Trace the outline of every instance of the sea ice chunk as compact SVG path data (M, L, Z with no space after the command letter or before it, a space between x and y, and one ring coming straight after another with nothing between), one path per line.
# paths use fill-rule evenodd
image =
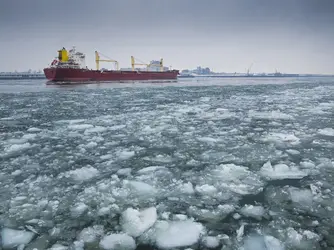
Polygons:
M69 171L70 172L65 173L65 175L67 174L72 178L77 181L85 181L90 179L98 175L99 171L96 168L89 166L88 167L84 167Z
M90 149L97 147L98 144L95 142L90 142L84 146L85 148Z
M141 174L145 174L156 171L161 170L165 170L166 168L162 166L151 166L138 170L138 172L136 173Z
M327 136L332 137L334 137L334 129L332 128L323 128L325 129L320 129L318 130L318 134Z
M31 128L30 128L26 131L29 132L34 132L32 133L37 132L43 131L42 130L38 128L33 127Z
M157 212L155 207L151 207L141 211L131 208L126 209L122 214L121 217L121 224L123 231L127 233L129 235L134 237L138 237L139 236L151 227L153 226L157 219Z
M86 228L83 229L80 233L78 237L78 240L85 242L92 242L96 241L98 237L102 236L104 232L104 226L102 225L94 225L94 226Z
M139 181L132 181L124 180L123 182L125 186L130 188L132 191L138 195L151 195L155 194L156 190L154 187L146 183Z
M265 142L269 142L280 143L282 142L287 143L293 145L297 145L300 143L300 139L293 134L274 133L273 133L270 133L265 137L261 139Z
M52 247L47 250L68 250L68 247L60 244L56 244L52 245Z
M122 168L118 170L117 173L119 175L127 176L131 174L132 169L130 168Z
M107 130L107 128L102 126L96 126L94 127L93 127L86 129L84 133L86 134L95 133L99 133L103 132Z
M279 240L272 236L268 235L262 236L258 235L252 236L246 238L243 248L243 250L284 250L284 247Z
M264 236L264 241L267 249L270 250L284 250L284 247L279 240L272 236L268 235Z
M205 184L201 186L200 187L199 185L195 187L197 188L195 188L197 192L202 194L203 195L211 195L217 192L217 190L214 186L206 184Z
M188 194L193 194L194 192L193 184L190 182L185 183L181 184L178 188L181 193Z
M210 144L211 144L215 143L219 141L219 139L217 139L209 137L200 137L196 139L200 140L198 141L204 142Z
M17 247L22 244L28 244L33 238L35 234L33 232L29 231L22 230L18 230L7 228L3 228L1 232L2 244L3 247L6 248L13 248Z
M5 150L7 154L13 154L23 151L28 150L31 146L31 144L27 142L28 143L19 144L15 144L10 146Z
M120 250L118 249L127 250L132 250L136 248L135 240L130 236L124 233L119 233L121 234L111 234L104 237L102 239L100 242L99 246L103 249L108 250Z
M256 193L260 192L262 189L263 183L260 179L260 177L251 171L247 168L243 166L239 166L234 164L221 164L214 169L209 173L208 178L209 178L216 182L215 186L223 189L224 190L229 190L235 193L243 195L247 194Z
M11 175L16 176L20 175L22 172L22 170L16 170L12 172Z
M304 161L300 163L300 165L302 168L309 169L314 169L315 168L315 164L312 162L308 161Z
M265 209L261 206L245 205L240 211L241 214L247 217L251 217L257 219L257 220L261 220L265 213Z
M270 161L267 161L260 170L260 174L265 177L269 179L300 179L308 175L306 173L302 171L298 168L293 166L289 167L288 165L284 164L279 164L272 166Z
M157 230L156 235L156 242L158 247L163 248L172 248L190 246L198 242L199 238L203 231L203 226L199 223L191 221L172 221L174 222L169 222L167 228L162 227Z
M71 130L84 130L89 129L94 127L93 125L89 124L72 124L74 125L70 125L67 127Z
M290 195L292 201L301 205L302 206L308 206L308 207L312 206L313 200L313 196L311 190L307 189L299 189L294 187L290 187L289 189Z
M71 216L74 218L81 216L84 212L88 210L88 206L86 204L82 203L77 203L79 204L75 204L77 205L71 208Z
M293 149L290 149L286 150L287 153L291 155L300 155L300 152L297 150Z
M133 151L123 150L125 151L121 151L117 153L120 160L125 160L129 159L134 156L135 156L135 152Z
M283 113L278 110L276 111L274 110L270 112L259 112L252 110L250 110L248 114L249 117L257 119L270 120L293 120L294 118L292 115Z
M218 247L220 243L218 238L216 237L211 236L207 236L205 237L204 237L202 241L203 241L204 246L206 246L208 248L214 248Z

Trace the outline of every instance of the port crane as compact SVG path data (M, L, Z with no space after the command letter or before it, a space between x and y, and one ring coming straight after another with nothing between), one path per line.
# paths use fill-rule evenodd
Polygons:
M109 59L100 59L100 54L103 55L97 51L95 51L95 55L96 69L99 70L100 68L100 64L98 63L103 62L114 62L115 64L116 70L119 70L119 62L115 60L111 59L108 57L104 55L103 56Z
M151 63L149 64L145 63L138 59L132 56L131 57L131 61L132 71L135 71L135 65L139 65L146 66L146 70L148 71L148 68L151 66L158 66L160 67L160 71L163 71L163 61L162 57L159 63ZM140 61L140 63L136 63L136 59L138 61Z
M249 73L251 72L250 71L253 65L253 63L251 63L251 64L247 70L247 76L253 75Z

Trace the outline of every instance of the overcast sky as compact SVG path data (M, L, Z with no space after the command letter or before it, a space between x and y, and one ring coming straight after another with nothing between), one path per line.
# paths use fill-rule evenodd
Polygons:
M300 73L334 73L334 0L56 0L0 0L0 44L1 48L0 71L36 69L42 69L50 63L57 54L57 50L64 46L69 48L73 45L86 54L86 62L89 67L94 67L94 50L97 49L110 57L119 61L121 67L130 67L130 56L133 55L143 61L164 57L165 65L180 69L202 66L209 67L215 71L234 72L244 72L253 63L252 72L272 72L276 69L281 72Z

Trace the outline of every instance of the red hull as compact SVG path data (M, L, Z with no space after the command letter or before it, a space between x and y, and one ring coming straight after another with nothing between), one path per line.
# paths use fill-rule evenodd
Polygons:
M179 72L178 70L173 70L161 72L147 71L104 71L84 69L62 68L45 68L44 73L47 79L51 81L63 81L67 82L90 81L120 81L143 80L167 80L176 79Z

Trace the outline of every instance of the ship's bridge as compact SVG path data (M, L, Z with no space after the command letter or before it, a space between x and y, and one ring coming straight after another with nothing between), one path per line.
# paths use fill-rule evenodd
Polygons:
M58 60L56 60L50 65L54 67L73 68L86 68L85 55L83 53L76 51L75 47L74 47L68 51L64 48L58 51L59 55L58 56ZM58 61L57 63L53 63L56 61Z
M161 71L160 61L158 60L152 60L147 68L147 71ZM163 71L168 71L168 67L163 67Z
M86 68L85 56L86 55L80 52L76 51L75 47L74 47L70 50L69 51L69 61L71 60L77 64L78 64L79 68Z

